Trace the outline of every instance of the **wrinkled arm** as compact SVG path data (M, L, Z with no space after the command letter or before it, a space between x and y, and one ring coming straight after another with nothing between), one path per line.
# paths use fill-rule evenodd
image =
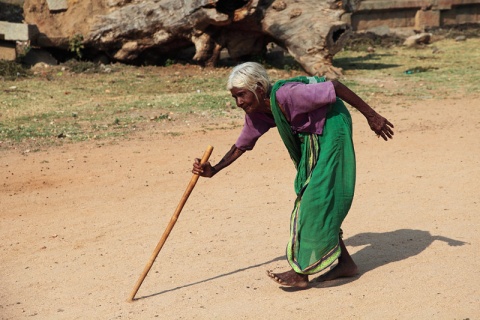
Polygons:
M346 102L359 111L365 116L371 129L379 136L380 136L386 141L393 138L394 133L392 129L394 126L385 118L380 115L355 93L343 84L337 80L333 80L332 82L334 86L336 95L341 99Z
M238 149L234 144L232 147L225 155L217 165L213 166L208 161L202 165L200 163L200 159L196 158L193 166L192 173L197 174L204 177L213 177L217 173L224 168L228 166L241 156L245 151Z

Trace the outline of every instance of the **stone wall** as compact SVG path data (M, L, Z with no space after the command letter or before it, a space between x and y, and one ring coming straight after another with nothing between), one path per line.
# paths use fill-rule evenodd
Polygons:
M384 26L391 28L410 28L419 31L423 31L429 28L453 26L465 24L480 24L480 0L366 0L362 1L354 0L348 0L343 4L347 13L343 15L343 20L350 23L354 31L364 31L373 28Z

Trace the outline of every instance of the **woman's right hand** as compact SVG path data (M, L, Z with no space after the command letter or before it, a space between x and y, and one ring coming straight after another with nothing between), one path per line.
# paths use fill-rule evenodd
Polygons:
M209 161L203 164L200 163L201 160L198 158L196 158L193 164L192 174L193 173L199 175L203 177L209 177L207 178L213 177L215 171L211 165Z

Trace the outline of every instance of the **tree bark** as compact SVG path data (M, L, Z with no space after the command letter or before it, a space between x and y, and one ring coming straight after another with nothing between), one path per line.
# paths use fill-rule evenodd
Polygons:
M316 75L324 75L328 78L337 78L341 73L340 69L333 67L332 62L333 56L342 49L350 34L351 29L349 25L341 21L341 16L344 12L338 9L331 9L336 7L337 3L326 1L296 1L276 0L272 6L268 7L262 24L263 30L290 53L304 68L309 74Z
M112 58L122 62L131 62L149 56L173 56L180 51L189 48L195 48L192 59L213 66L218 61L221 49L227 48L231 58L238 59L264 52L268 43L273 42L287 50L291 55L310 75L325 75L329 78L337 78L341 71L332 66L332 57L342 48L351 28L340 20L344 12L331 0L142 0L94 0L70 1L67 11L56 13L50 12L45 0L25 0L24 8L26 23L37 24L42 36L38 39L39 45L66 48L77 33L83 36L85 47L104 52Z

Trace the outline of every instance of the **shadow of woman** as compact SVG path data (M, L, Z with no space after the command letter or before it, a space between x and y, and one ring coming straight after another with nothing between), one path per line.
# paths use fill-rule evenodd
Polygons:
M359 267L360 272L359 275L351 278L343 278L332 281L316 283L314 287L329 287L343 284L354 281L364 274L387 264L407 259L417 255L424 251L435 241L441 241L445 242L450 246L461 246L467 243L441 236L437 236L431 235L429 231L406 229L401 229L396 231L381 233L362 233L344 240L347 247L351 247L366 246L353 254L352 255L353 259Z

